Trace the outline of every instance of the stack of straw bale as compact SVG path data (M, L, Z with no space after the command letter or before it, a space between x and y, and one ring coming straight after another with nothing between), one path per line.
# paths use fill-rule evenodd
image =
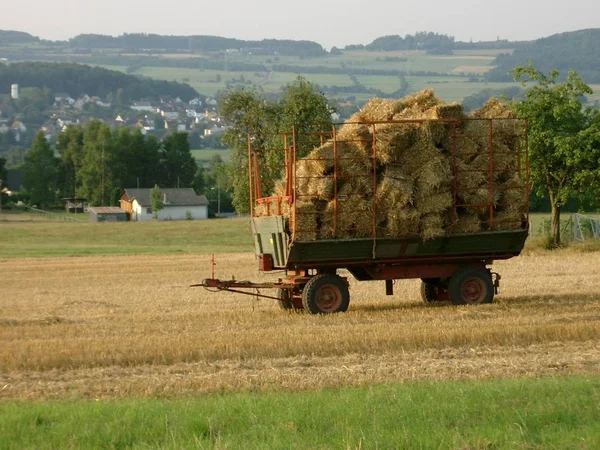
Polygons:
M520 139L519 125L507 107L494 99L470 115L464 113L461 105L444 103L435 97L431 90L425 90L399 100L371 99L337 131L335 141L328 141L296 162L296 201L295 214L288 210L283 215L290 214L291 228L296 228L298 240L367 238L372 236L392 238L415 235L427 240L440 237L450 233L473 233L488 229L501 230L519 229L527 207L526 189L517 175ZM280 184L275 190L284 191L284 185ZM492 122L486 119L507 119Z

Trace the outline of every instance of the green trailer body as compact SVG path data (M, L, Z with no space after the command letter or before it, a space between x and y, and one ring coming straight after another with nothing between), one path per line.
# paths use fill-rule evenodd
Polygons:
M287 231L287 218L280 216L252 217L252 226L256 257L268 255L273 261L273 269L297 270L324 267L348 268L371 264L414 264L420 261L440 261L477 260L488 261L511 258L521 252L528 234L528 229L513 231L498 231L451 235L431 240L425 241L418 236L392 239L388 238L304 241L292 241Z

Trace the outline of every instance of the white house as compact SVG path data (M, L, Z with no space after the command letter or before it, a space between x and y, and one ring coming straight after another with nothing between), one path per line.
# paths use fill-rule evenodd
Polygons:
M188 104L191 106L200 106L202 105L202 101L198 98L197 97L191 100L190 100Z
M132 109L138 111L146 111L153 112L155 109L150 102L142 101L138 102L133 102L133 104L129 107Z
M160 112L161 116L168 120L174 120L178 119L179 116L179 112L177 111L162 109Z
M160 190L163 207L157 214L158 220L199 220L208 218L208 207L209 203L205 196L198 196L192 188L161 188ZM120 199L120 207L129 213L132 221L148 221L153 219L150 196L151 189L148 188L144 189L125 189Z

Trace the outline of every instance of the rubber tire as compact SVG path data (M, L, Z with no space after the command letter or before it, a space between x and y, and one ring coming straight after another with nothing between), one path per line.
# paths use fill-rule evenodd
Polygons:
M327 314L347 311L350 299L347 282L334 274L319 274L310 279L303 290L302 295L302 301L305 311L311 314ZM319 294L323 294L322 289L334 289L339 302L335 308L330 310L324 309L319 304Z
M289 297L289 289L277 289L276 296L279 300L277 302L280 309L287 311L293 311L297 310L293 302Z
M473 305L490 303L493 301L494 291L491 274L486 270L475 268L465 268L459 270L451 277L448 288L448 292L452 303L456 305ZM470 301L465 298L463 290L466 283L476 283L476 288L481 289L481 293L480 298L474 301Z
M437 302L442 301L437 294L437 290L441 281L438 279L422 279L421 283L420 292L422 300L426 303Z

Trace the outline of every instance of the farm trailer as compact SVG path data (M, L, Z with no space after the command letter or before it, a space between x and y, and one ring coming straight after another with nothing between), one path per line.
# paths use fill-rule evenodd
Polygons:
M421 279L421 297L426 302L450 301L457 305L473 305L491 303L498 292L501 277L490 268L494 260L505 260L520 255L529 231L529 194L526 122L515 119L476 119L486 123L489 141L485 154L490 157L486 170L490 202L474 205L464 204L457 182L452 183L452 204L450 216L456 218L461 208L476 207L486 209L487 215L482 219L483 231L470 233L454 232L451 224L444 236L426 240L418 235L395 237L382 237L376 223L377 188L381 178L377 163L376 128L381 122L361 124L373 128L372 158L373 202L370 230L363 230L360 238L336 238L337 204L346 197L335 193L333 200L333 238L320 239L316 229L313 238L306 239L300 224L298 205L301 196L298 189L301 178L298 174L298 161L309 152L316 136L320 143L333 142L334 149L342 142L337 139L337 124L326 132L299 134L295 130L282 136L283 164L266 164L265 148L255 148L255 136L248 136L248 177L250 189L250 220L258 267L261 272L282 271L286 274L276 282L258 283L215 279L213 262L212 276L196 286L274 299L283 310L303 310L312 314L344 312L348 309L350 298L348 279L337 273L344 268L358 281L384 280L386 295L393 295L394 279ZM526 211L510 225L495 218L499 206L492 192L496 190L494 161L497 154L494 127L505 126L507 121L518 122L510 126L519 130L517 149L507 156L514 157L514 173L522 182L523 196L527 198ZM464 155L458 130L464 123L439 119L435 121L402 121L422 125L427 122L440 122L451 130L451 160L453 179L471 174L458 170L457 158ZM268 171L282 174L285 184L285 193L273 194L274 177L265 175ZM344 156L334 150L334 168L327 176L338 179L338 160ZM274 295L262 294L260 289L275 289Z

